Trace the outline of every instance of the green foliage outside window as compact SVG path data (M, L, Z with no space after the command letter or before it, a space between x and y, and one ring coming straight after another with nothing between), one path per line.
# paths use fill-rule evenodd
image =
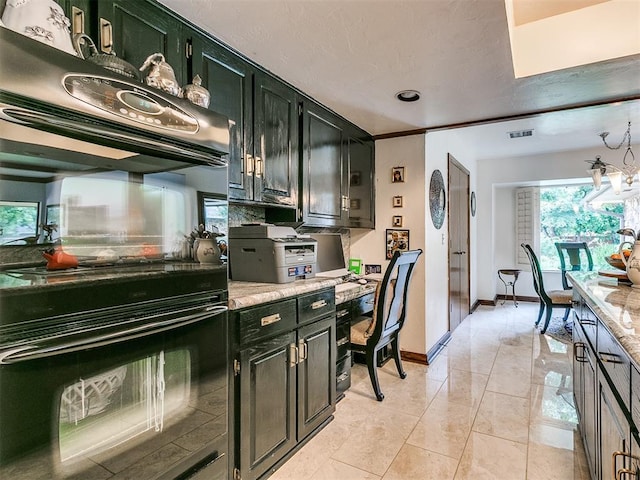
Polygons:
M0 201L0 244L7 243L20 242L24 243L35 242L35 238L38 230L38 214L39 204L36 202L20 202Z
M558 254L554 244L560 242L584 241L588 244L593 258L594 270L605 268L610 268L603 258L617 251L622 238L616 232L622 226L624 206L622 202L618 203L603 204L597 211L589 208L582 201L586 195L592 191L593 185L570 186L540 188L540 219L541 223L540 242L540 263L544 270L558 270L560 266Z

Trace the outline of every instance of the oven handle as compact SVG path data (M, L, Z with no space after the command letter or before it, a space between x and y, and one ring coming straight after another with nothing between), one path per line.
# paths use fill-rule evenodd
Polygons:
M218 315L227 312L228 306L209 306L200 312L185 316L175 317L165 320L137 326L123 330L58 344L52 346L40 347L36 345L26 345L0 352L0 365L17 363L35 359L45 358L91 348L106 346L138 338L152 335L202 321Z

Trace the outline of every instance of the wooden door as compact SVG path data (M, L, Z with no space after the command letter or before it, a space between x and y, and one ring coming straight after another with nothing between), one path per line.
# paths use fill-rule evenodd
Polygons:
M448 214L449 236L449 290L450 304L449 331L452 332L470 312L469 237L469 172L449 154L448 169L449 173L448 178L449 204Z

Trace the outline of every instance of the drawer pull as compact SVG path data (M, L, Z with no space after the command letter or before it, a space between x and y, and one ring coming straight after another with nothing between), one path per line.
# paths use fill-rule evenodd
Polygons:
M336 342L336 344L338 347L346 344L349 343L349 336L341 338Z
M588 318L581 318L580 317L579 322L581 325L594 325L594 327L597 323L596 320Z
M337 377L337 382L339 383L345 380L349 377L349 373L347 372L345 372L343 373Z
M311 304L311 309L314 310L327 306L327 304L326 300L322 299L317 301L316 301Z
M620 358L618 355L607 352L597 352L599 353L599 357L601 361L607 363L622 364L624 363Z
M578 342L574 343L574 358L577 362L581 363L585 363L587 360L586 361L586 356L584 354L586 345L582 342ZM578 349L581 348L582 350L582 354L578 356Z
M276 313L265 317L262 317L260 321L261 325L262 326L266 326L272 324L281 320L280 314Z
M339 318L341 318L347 315L348 315L349 311L348 309L342 309L336 313L336 317Z

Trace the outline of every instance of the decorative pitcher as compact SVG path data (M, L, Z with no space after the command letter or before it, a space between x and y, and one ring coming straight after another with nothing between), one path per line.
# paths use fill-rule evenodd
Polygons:
M202 264L221 264L220 255L221 255L219 246L214 238L198 238L194 243L196 243L194 253L195 259Z
M619 249L620 257L625 265L628 278L633 283L632 287L640 288L640 241L636 240L633 245L631 253L628 259L626 259L622 251L624 246L628 245L629 242L624 242L621 244Z

